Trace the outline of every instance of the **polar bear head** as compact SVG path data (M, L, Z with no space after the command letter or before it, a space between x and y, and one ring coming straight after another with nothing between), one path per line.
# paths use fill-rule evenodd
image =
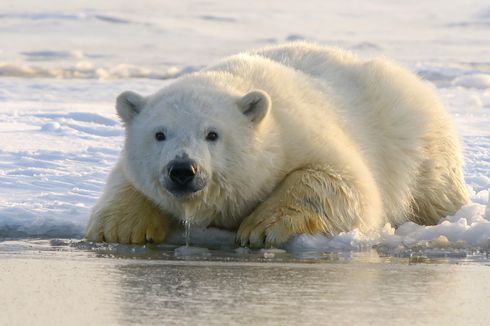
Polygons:
M151 96L145 97L131 91L123 92L117 99L116 109L126 127L126 141L123 153L125 170L130 181L145 194L157 202L172 200L182 202L192 200L206 199L210 189L220 192L220 197L241 185L249 183L254 169L259 169L261 162L256 158L261 150L261 145L258 141L257 133L271 108L271 100L268 94L260 89L241 93L222 86L217 86L212 81L195 78L183 78Z

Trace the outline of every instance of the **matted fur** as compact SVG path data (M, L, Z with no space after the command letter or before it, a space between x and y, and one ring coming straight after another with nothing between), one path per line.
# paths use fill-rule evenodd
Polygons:
M151 239L162 242L168 232L167 218L182 219L187 216L193 223L237 230L240 244L254 246L279 245L298 233L321 233L329 235L358 228L365 233L375 230L387 222L397 225L409 220L424 224L434 224L442 217L451 214L468 201L461 170L462 163L460 145L448 116L432 88L408 71L384 59L364 61L343 50L304 43L291 43L239 54L228 58L205 70L182 77L154 95L141 97L134 93L123 93L118 102L118 112L125 121L126 141L120 160L110 177L104 194L93 211L86 238L96 241L134 242L131 233L141 243L143 233L153 232ZM167 163L183 152L195 161L209 176L208 185L189 201L180 201L162 188L159 178ZM244 96L254 90L268 98L256 119L252 118L239 107ZM219 139L215 144L205 143L203 134L210 128L218 129ZM157 144L153 137L155 130L163 129L169 134L168 140Z

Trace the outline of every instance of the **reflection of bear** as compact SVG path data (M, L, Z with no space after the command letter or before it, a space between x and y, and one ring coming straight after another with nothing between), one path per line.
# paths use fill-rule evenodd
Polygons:
M145 241L163 241L168 231L170 219L190 219L193 223L237 230L240 244L254 246L279 245L298 233L321 233L329 235L358 228L364 231L374 230L385 222L399 224L409 220L424 224L434 224L442 217L454 212L468 200L461 169L461 156L457 138L445 111L431 88L409 72L385 60L362 61L348 52L304 43L294 43L233 56L206 70L182 77L152 96L146 97L127 91L118 97L117 110L126 126L126 143L118 163L110 175L104 194L95 207L87 231L88 240L128 243L141 243Z

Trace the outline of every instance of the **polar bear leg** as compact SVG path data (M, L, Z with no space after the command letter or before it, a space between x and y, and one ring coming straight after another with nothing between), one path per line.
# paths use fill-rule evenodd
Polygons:
M243 246L259 247L266 246L277 246L285 242L295 234L320 234L333 235L343 231L349 231L361 225L366 206L356 186L348 182L339 174L333 173L326 169L302 169L291 172L277 187L266 201L261 204L247 217L242 221L237 234L237 242Z
M434 159L426 160L422 165L420 169L416 187L414 191L414 196L409 219L417 224L426 225L433 225L438 223L440 219L453 214L461 207L469 202L469 198L460 165L452 162L450 157L446 157L439 159Z
M126 185L118 187L118 191L112 194L111 198L98 204L94 209L87 228L86 239L90 241L97 241L114 242L128 244L141 244L146 242L155 243L162 242L168 233L169 225L169 218L164 214L160 210L156 205L145 197L131 185L127 184Z

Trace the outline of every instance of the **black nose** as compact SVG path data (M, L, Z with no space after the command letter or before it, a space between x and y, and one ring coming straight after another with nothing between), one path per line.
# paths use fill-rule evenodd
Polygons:
M197 172L197 164L191 161L186 162L175 162L170 164L168 168L168 173L171 180L176 184L180 186L184 186L190 183L194 178Z

